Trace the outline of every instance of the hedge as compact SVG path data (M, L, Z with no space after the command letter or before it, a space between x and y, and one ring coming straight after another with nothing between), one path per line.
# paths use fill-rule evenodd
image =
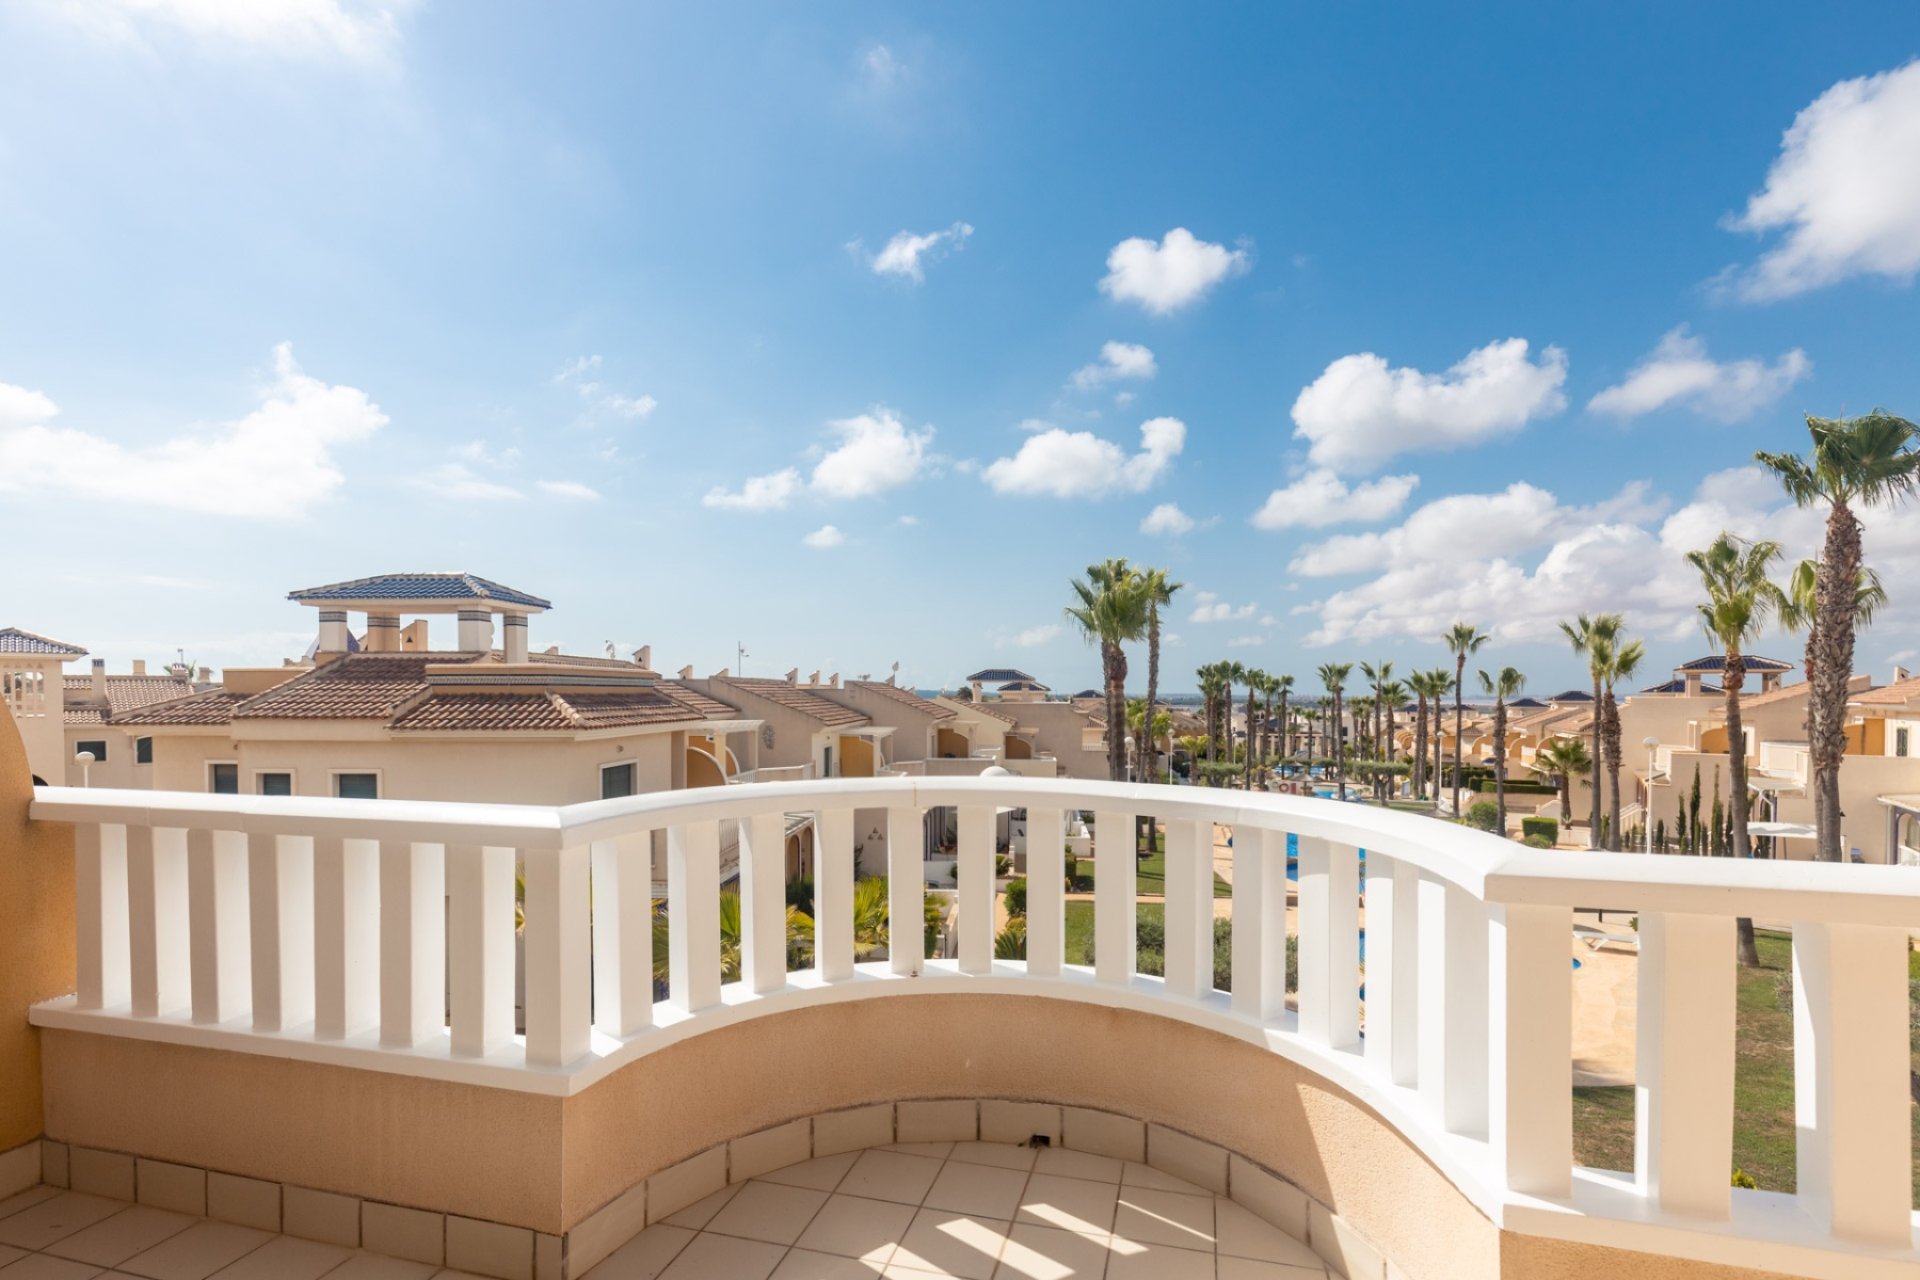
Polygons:
M1557 844L1559 825L1555 819L1535 816L1522 817L1521 826L1523 838L1537 836L1544 838L1550 847Z
M1558 795L1558 788L1552 784L1526 781L1508 780L1504 785L1503 791L1509 795ZM1475 784L1475 791L1484 794L1493 794L1496 790L1496 782L1491 779L1484 779Z

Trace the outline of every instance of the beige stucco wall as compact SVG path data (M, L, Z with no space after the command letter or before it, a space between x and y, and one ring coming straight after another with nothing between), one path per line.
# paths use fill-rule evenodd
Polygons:
M686 687L738 708L743 717L762 721L772 729L773 743L767 747L763 736L758 753L758 767L788 767L812 763L818 772L824 748L833 738L818 721L759 695L724 678L680 680Z
M1101 731L1091 728L1087 715L1069 702L1010 702L1002 700L994 703L996 709L1015 717L1020 727L1036 730L1033 745L1037 752L1051 753L1060 766L1062 777L1103 780L1107 778L1107 763Z
M0 909L5 915L0 921L0 1152L37 1136L42 1130L41 1038L27 1022L27 1010L33 1003L73 991L75 982L75 897L72 828L63 824L31 823L26 816L33 792L24 744L11 715L2 715L0 727Z

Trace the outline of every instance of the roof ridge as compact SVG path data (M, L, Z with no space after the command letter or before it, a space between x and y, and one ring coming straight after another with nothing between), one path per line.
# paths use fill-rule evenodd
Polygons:
M559 692L548 690L545 695L549 701L561 715L577 728L586 728L585 720L569 700Z

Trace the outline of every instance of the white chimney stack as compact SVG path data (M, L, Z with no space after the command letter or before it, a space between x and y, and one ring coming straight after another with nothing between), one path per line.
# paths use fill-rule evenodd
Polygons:
M799 673L797 667L788 671L784 678L786 683L793 686L798 684Z
M137 677L142 677L147 674L145 660L136 658L132 660L132 674Z
M106 664L103 658L94 658L91 663L90 680L91 700L96 704L104 706L108 701L106 679Z
M652 669L650 645L643 645L633 655L636 665L648 669Z
M504 646L504 660L510 664L525 664L528 660L528 620L525 614L509 613L503 616Z
M463 609L458 612L458 648L464 652L489 653L494 648L492 614L484 610L471 610Z
M345 654L349 649L349 636L346 610L324 610L319 611L319 632L317 654Z
M682 667L677 674L677 678L681 680L689 680L693 678L694 674L694 670L693 665L689 664Z

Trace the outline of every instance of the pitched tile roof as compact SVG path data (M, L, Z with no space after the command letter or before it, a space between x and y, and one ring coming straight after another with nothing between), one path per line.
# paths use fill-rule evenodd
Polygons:
M984 683L999 684L1011 681L1031 681L1035 678L1022 670L1008 668L987 668L965 677L968 683Z
M1743 708L1754 708L1805 697L1810 689L1810 684L1804 681L1796 684L1784 685L1763 693L1743 694L1741 701ZM1856 693L1851 700L1858 701L1860 696Z
M1035 681L1022 679L1010 681L999 686L1000 692L1015 691L1032 691L1047 692L1049 687Z
M663 680L655 686L663 692L678 701L692 712L705 719L729 720L752 717L742 717L738 709L724 702L690 688L679 681Z
M573 732L690 721L704 717L654 688L629 691L600 693L437 693L399 715L392 727L398 732L451 731L524 732L528 731Z
M0 654L11 654L31 656L72 657L85 656L87 652L84 648L14 627L0 628Z
M1854 694L1849 700L1854 704L1877 705L1901 705L1912 699L1920 698L1920 677L1913 677L1906 680Z
M336 601L401 600L491 603L514 605L545 610L552 606L549 601L474 575L462 573L398 573L380 575L297 590L288 594L288 600L305 603Z
M472 659L475 655L415 652L346 655L239 703L235 711L235 719L385 719L398 713L405 704L427 692L426 666Z
M154 704L114 717L115 725L149 726L156 725L221 725L230 723L234 709L241 697L221 687Z
M1590 692L1578 689L1570 689L1550 696L1547 701L1551 703L1591 703L1595 700Z
M1755 655L1744 655L1743 664L1746 671L1755 673L1788 671L1793 669L1794 663ZM1683 664L1674 670L1678 671L1721 671L1725 669L1725 655L1721 654L1699 658Z
M1018 724L1017 718L1013 715L996 709L982 702L975 701L969 704L973 710L1009 724Z
M1638 690L1642 694L1677 694L1686 692L1686 684L1684 680L1676 678L1667 682ZM1724 692L1720 686L1704 680L1700 682L1699 692L1715 694Z
M829 726L869 723L869 717L855 710L833 702L805 688L787 684L784 680L760 678L730 678L716 682L723 688L737 688L754 694Z
M107 675L104 681L108 705L104 708L88 701L92 692L91 676L69 674L64 677L63 685L68 704L63 709L65 723L79 725L118 722L121 716L138 708L177 699L193 692L192 684L172 676Z
M905 706L910 707L937 720L953 719L958 714L954 710L923 697L916 692L887 682L854 680L847 682L849 688L856 688L873 693Z

